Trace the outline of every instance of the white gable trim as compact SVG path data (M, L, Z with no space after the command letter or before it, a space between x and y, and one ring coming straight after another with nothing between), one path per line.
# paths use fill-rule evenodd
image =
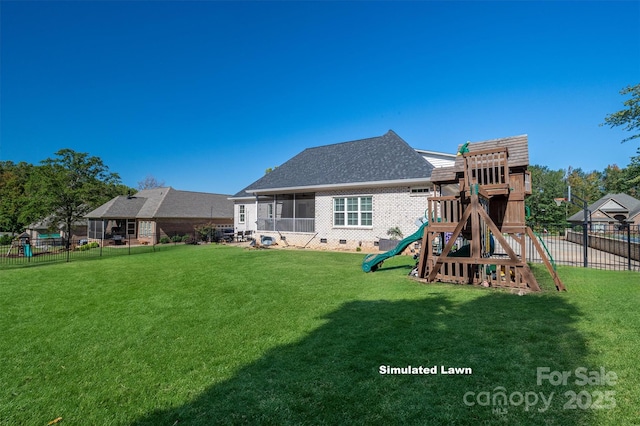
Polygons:
M422 150L416 149L416 152L420 154L424 159L432 165L437 168L444 167L450 167L455 165L456 158L456 154L451 154L432 151Z

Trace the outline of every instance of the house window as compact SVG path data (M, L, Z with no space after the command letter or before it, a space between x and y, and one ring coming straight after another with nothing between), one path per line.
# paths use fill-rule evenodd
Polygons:
M152 235L152 222L148 221L141 221L139 225L139 236L142 237L151 237Z
M344 217L345 213L345 198L335 198L334 201L334 226L345 226L345 221Z
M354 197L334 198L334 209L333 214L334 226L341 227L372 227L372 197Z
M239 223L245 223L245 205L239 205Z
M426 196L430 195L431 191L431 187L411 187L409 192L411 196Z

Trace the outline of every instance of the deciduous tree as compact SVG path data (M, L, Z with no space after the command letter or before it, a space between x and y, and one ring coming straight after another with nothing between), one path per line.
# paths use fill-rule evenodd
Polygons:
M42 218L49 217L52 223L63 223L66 231L71 232L73 224L83 219L88 212L112 198L116 193L123 189L118 174L109 172L108 168L99 157L91 156L68 149L62 149L55 153L56 158L49 158L41 162L41 166L37 168L30 182L30 188L34 196L33 202L38 203L38 210L42 213Z
M164 181L159 181L152 175L150 174L146 176L144 180L140 181L138 181L138 190L140 190L151 189L166 186Z
M612 128L615 127L624 126L624 130L631 132L640 130L640 84L636 84L635 86L628 86L620 91L623 96L629 94L632 96L623 103L626 107L626 108L606 116L604 124L608 125ZM640 138L640 133L636 133L621 141L624 142L635 139Z
M559 198L564 196L565 186L564 179L565 171L561 169L559 170L550 170L547 166L533 165L528 169L531 171L532 193L526 200L526 205L529 207L530 215L529 221L542 224L560 224L565 222L566 206L559 206L554 202L554 198Z
M38 216L28 209L29 200L29 196L26 189L27 184L34 169L33 165L23 162L16 164L10 161L0 162L0 231L16 233L21 233L24 229L24 225Z

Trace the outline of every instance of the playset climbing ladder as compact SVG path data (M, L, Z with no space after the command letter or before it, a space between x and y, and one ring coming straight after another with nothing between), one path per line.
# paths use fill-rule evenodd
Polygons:
M528 164L527 136L522 136L471 144L467 143L460 150L454 167L434 169L432 180L442 193L447 187L453 195L432 197L428 202L427 216L430 222L424 231L420 256L415 276L428 282L438 281L480 285L539 292L539 286L527 263L526 238L530 238L552 277L558 290L566 290L535 234L526 224L525 211L525 197L531 193L530 174L527 170ZM462 248L453 249L461 241L468 242Z

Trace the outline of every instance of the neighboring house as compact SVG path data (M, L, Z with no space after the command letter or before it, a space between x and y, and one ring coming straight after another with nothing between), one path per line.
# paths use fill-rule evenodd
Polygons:
M84 216L88 219L88 236L90 240L131 238L143 243L155 244L163 237L172 237L176 235L193 235L197 226L212 224L219 228L233 228L233 204L229 199L229 195L184 191L174 189L169 187L142 190L131 196L118 196Z
M234 226L238 232L252 231L256 236L271 236L282 245L293 245L307 247L355 248L359 246L371 248L382 238L389 238L386 231L397 226L406 237L418 229L417 220L423 216L427 207L426 199L434 190L429 177L436 166L452 166L456 155L430 151L419 151L412 148L392 130L382 136L312 148L305 150L231 197L234 202Z
M66 233L66 225L63 223L54 224L52 217L48 217L41 221L33 223L27 226L25 231L33 242L39 240L69 238L72 240L76 240L86 238L87 234L87 221L85 220L76 221L72 226L71 233Z
M587 207L590 213L588 220L591 224L591 231L604 230L614 225L619 225L623 222L635 225L640 225L640 200L623 193L619 194L608 194ZM582 224L584 219L584 213L582 209L567 219L569 223Z

